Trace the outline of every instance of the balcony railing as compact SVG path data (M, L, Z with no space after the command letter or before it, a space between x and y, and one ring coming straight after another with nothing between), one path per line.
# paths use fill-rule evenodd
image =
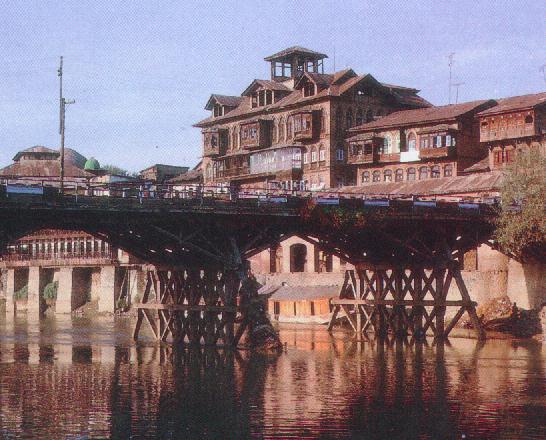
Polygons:
M229 169L218 170L216 174L216 178L238 177L239 176L246 175L250 174L250 169L248 165L245 165L245 166L229 168Z
M347 158L347 163L350 164L364 164L373 163L377 161L379 156L377 153L361 153L357 154L349 154Z
M449 157L452 151L452 147L441 147L439 148L435 148L421 149L419 152L419 156L421 159L438 158Z
M380 153L379 156L378 161L383 163L392 162L400 162L400 153Z

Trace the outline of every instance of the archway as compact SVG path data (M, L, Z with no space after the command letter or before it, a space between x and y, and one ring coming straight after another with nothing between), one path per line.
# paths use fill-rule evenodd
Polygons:
M304 244L298 243L290 246L290 273L301 272L305 272L305 266L307 258L307 248Z

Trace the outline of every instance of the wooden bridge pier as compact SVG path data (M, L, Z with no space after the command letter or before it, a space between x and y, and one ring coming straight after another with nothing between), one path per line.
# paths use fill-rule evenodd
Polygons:
M446 339L466 311L480 340L485 338L485 333L477 316L475 308L476 304L471 300L456 261L452 262L429 269L422 266L394 267L375 265L357 266L356 270L347 270L339 298L332 301L334 307L328 330L331 330L339 318L345 317L354 331L357 340L364 338L370 329L379 336L385 336L390 333L398 337L411 336L415 338L423 338L430 329L435 339ZM461 299L448 300L447 295L452 282L456 283ZM446 309L449 307L457 308L457 313L446 323Z
M156 340L180 344L236 346L243 334L244 329L235 333L236 320L239 309L237 302L240 280L235 271L211 269L200 270L196 269L177 270L156 269L148 271L146 286L140 303L136 304L137 314L137 321L134 331L134 340L138 339L143 322L147 324Z

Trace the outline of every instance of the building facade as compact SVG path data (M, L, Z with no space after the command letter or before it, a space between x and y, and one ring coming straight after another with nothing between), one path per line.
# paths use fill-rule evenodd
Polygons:
M271 64L271 78L267 80L254 80L240 96L211 95L205 108L212 112L210 117L196 124L203 132L203 171L205 184L232 185L247 188L319 189L344 186L355 181L353 167L347 166L346 132L354 126L377 119L398 110L430 107L429 103L417 95L418 90L379 82L371 75L357 75L351 68L330 74L324 74L323 61L328 56L300 47L292 47L264 59Z

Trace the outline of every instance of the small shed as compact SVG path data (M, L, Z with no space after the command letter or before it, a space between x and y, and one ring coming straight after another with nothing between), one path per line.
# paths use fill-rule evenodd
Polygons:
M331 309L331 299L339 296L340 286L335 285L327 286L294 286L283 285L279 286L264 286L259 293L268 296L268 311L272 319L282 322L301 323L316 323L325 324L329 321Z

